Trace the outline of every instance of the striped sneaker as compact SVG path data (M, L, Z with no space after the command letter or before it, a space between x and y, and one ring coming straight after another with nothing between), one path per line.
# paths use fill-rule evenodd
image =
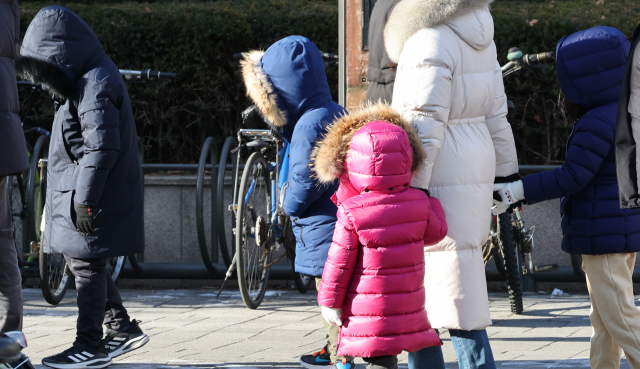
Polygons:
M149 342L149 337L139 328L139 321L133 319L130 325L125 331L116 331L112 330L107 326L106 330L105 343L110 358L114 358L139 348Z
M92 348L76 340L72 347L57 355L47 357L42 360L42 364L52 368L65 369L96 368L104 368L110 365L112 361L103 343L100 344L98 348Z

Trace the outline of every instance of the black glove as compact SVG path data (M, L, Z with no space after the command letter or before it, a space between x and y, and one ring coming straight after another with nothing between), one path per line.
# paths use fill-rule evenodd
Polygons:
M87 234L93 234L93 227L92 220L93 222L92 211L92 207L87 205L81 204L75 204L76 216L76 228L80 233Z

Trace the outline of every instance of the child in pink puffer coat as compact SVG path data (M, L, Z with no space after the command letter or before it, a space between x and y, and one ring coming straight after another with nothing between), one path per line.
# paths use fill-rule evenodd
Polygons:
M430 326L425 308L424 271L424 245L434 245L446 236L447 227L443 210L438 200L428 196L426 191L410 188L412 174L426 158L422 143L410 125L397 113L386 105L378 104L340 118L332 125L327 134L317 145L314 151L312 166L321 183L330 183L339 177L340 185L332 199L338 207L337 221L318 296L318 302L323 308L323 317L331 325L342 325L337 344L338 354L363 358L371 367L397 368L397 355L404 351L416 351L425 347L442 345L438 335ZM333 363L337 369L352 369L348 363Z

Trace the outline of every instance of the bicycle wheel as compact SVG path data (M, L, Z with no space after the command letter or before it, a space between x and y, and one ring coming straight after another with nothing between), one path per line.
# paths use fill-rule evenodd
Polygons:
M504 263L506 274L508 294L512 313L517 314L521 314L523 310L522 292L520 275L521 271L517 253L517 247L514 241L511 214L507 213L503 213L498 216L498 223L497 225L500 242L500 249Z
M218 162L217 146L213 137L208 137L204 142L199 162L196 187L196 221L198 240L201 256L206 267L211 274L215 275L216 269L214 264L218 262L218 247L219 238L217 234L219 227L216 223L216 202L217 170L215 166ZM205 205L205 180L207 161L208 156L210 159L211 164L210 177L209 200ZM205 208L210 211L210 218L206 229L204 220L206 213ZM207 240L207 230L211 231Z
M118 257L114 257L108 258L106 266L107 272L111 275L114 282L116 286L122 274L123 269L126 262L126 256L120 256Z
M57 305L64 297L71 282L70 273L66 264L66 262L62 254L45 254L43 248L40 248L39 257L41 284L41 289L44 297L47 302L52 305Z
M237 254L236 259L237 273L241 295L246 306L251 309L255 309L261 304L266 291L270 268L271 252L271 244L269 226L270 221L269 210L271 202L270 173L264 158L260 153L253 153L249 158L246 164L238 191L238 206L235 233Z
M225 195L228 196L229 189L225 189L225 177L228 171L232 176L235 175L235 167L237 163L237 156L230 152L233 148L237 147L237 141L235 137L229 136L225 141L221 152L218 170L216 201L218 211L217 214L218 233L220 249L223 260L227 268L231 265L235 251L235 246L232 240L227 241L225 222L224 223L225 215L228 211L228 207L232 201L225 201ZM234 211L230 211L231 215L231 228L235 225ZM226 168L229 163L230 165L229 169ZM233 197L233 193L231 193L231 200Z

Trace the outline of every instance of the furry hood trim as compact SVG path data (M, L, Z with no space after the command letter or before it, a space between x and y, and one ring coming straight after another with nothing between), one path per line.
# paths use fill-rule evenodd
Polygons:
M389 56L393 62L397 63L405 44L408 39L422 29L435 27L446 22L474 11L489 6L494 0L402 0L395 7L390 15L384 30L384 40L386 49Z
M415 130L401 115L386 104L379 103L373 105L369 105L339 118L329 127L327 132L321 140L317 142L311 156L311 167L320 183L330 183L341 176L344 170L344 162L350 148L351 140L356 132L366 124L375 121L384 121L400 127L407 133L412 151L412 173L420 168L426 157L425 149Z
M16 58L16 73L24 79L36 84L42 84L46 86L49 93L55 98L62 100L72 99L76 95L75 90L75 82L69 79L63 71L52 64L39 59L27 56L22 56L18 55Z
M265 52L257 50L243 53L243 58L240 63L244 82L247 90L247 94L253 101L263 116L267 119L269 123L278 128L285 127L288 122L288 118L287 113L280 108L277 103L278 99L277 93L270 79L261 66L261 59Z

